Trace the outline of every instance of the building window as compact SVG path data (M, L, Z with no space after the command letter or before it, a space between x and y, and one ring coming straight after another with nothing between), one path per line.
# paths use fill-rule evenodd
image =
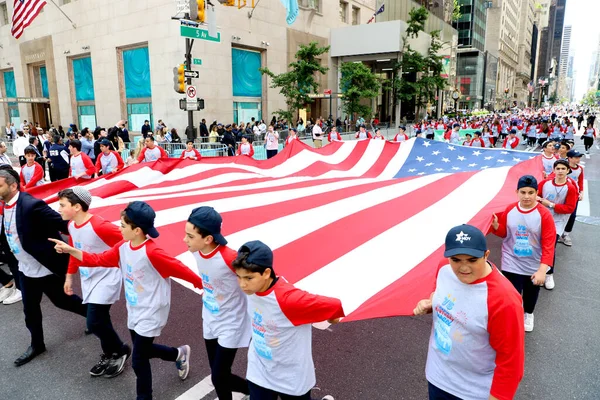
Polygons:
M140 129L145 120L153 121L152 114L152 99L150 69L149 54L148 47L142 47L122 51L124 81L125 87L125 98L128 123L132 130Z
M80 128L87 127L92 129L97 126L95 104L95 98L93 76L91 57L83 57L72 60L74 88L78 119Z
M241 102L233 101L233 119L234 123L238 124L243 123L249 124L252 118L255 118L255 121L260 121L262 117L261 103L253 101L245 102L239 101Z
M5 90L5 94L6 98L16 98L17 96L16 86L14 74L14 71L5 71L3 74ZM18 107L18 103L14 102L8 102L8 116L11 122L18 128L21 122Z
M8 14L6 2L2 2L1 4L0 2L0 26L2 26L7 25L9 21L8 16Z
M243 122L248 123L253 116L257 120L261 120L263 76L259 71L262 63L260 52L240 49L232 47L232 92L234 98L233 109L234 122L238 124Z
M348 3L344 1L340 1L339 11L340 15L340 21L344 23L348 22L347 21L347 17Z
M352 6L352 25L359 25L360 23L360 8Z

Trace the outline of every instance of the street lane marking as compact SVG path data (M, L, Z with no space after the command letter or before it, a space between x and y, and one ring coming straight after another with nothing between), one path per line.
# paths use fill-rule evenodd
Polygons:
M211 381L211 375L209 375L206 377L197 384L184 393L180 396L175 399L177 400L198 400L203 398L214 390L214 387Z
M590 216L590 209L589 188L589 184L587 179L584 179L584 197L582 201L580 201L577 210L577 216Z

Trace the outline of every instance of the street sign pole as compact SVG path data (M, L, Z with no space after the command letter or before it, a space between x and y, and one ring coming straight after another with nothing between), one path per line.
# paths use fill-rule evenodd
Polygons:
M187 38L186 39L185 67L188 71L192 69L192 57L191 53L194 41L193 39ZM186 130L186 135L189 140L194 140L197 136L194 124L193 111L189 110L188 113L188 126ZM187 85L192 85L192 78L188 77L186 81ZM189 13L186 13L186 18L188 19L190 18Z

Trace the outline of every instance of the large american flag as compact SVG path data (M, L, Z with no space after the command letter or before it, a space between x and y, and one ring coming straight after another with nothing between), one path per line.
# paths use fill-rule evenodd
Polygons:
M11 33L17 40L22 35L25 28L29 26L41 11L43 7L47 4L46 0L15 0L14 4Z
M128 202L143 199L157 211L156 225L160 233L158 244L197 272L194 260L183 243L184 225L192 209L201 205L212 205L223 217L223 232L232 248L237 249L246 241L260 239L274 250L274 270L300 288L316 293L340 298L349 320L411 314L416 302L432 293L437 265L442 258L445 235L451 227L468 222L486 231L490 224L493 212L500 212L515 199L516 182L524 173L541 174L541 160L530 153L458 146L417 138L400 144L376 140L337 142L316 150L296 140L271 160L257 161L245 156L235 157L205 158L200 161L169 159L129 167L110 178L99 178L84 185L93 193L92 212L116 223ZM56 191L73 185L75 180L69 179L33 188L30 193L45 199L56 209Z

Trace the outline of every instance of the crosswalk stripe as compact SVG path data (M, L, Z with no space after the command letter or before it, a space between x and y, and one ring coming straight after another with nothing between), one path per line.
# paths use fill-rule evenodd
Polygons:
M197 384L181 395L175 399L178 400L198 400L203 398L214 390L214 386L212 384L211 379L211 375L209 375L206 377Z
M583 200L579 202L577 210L577 216L590 216L590 205L589 192L588 187L589 189L589 184L587 179L584 179L584 196Z

